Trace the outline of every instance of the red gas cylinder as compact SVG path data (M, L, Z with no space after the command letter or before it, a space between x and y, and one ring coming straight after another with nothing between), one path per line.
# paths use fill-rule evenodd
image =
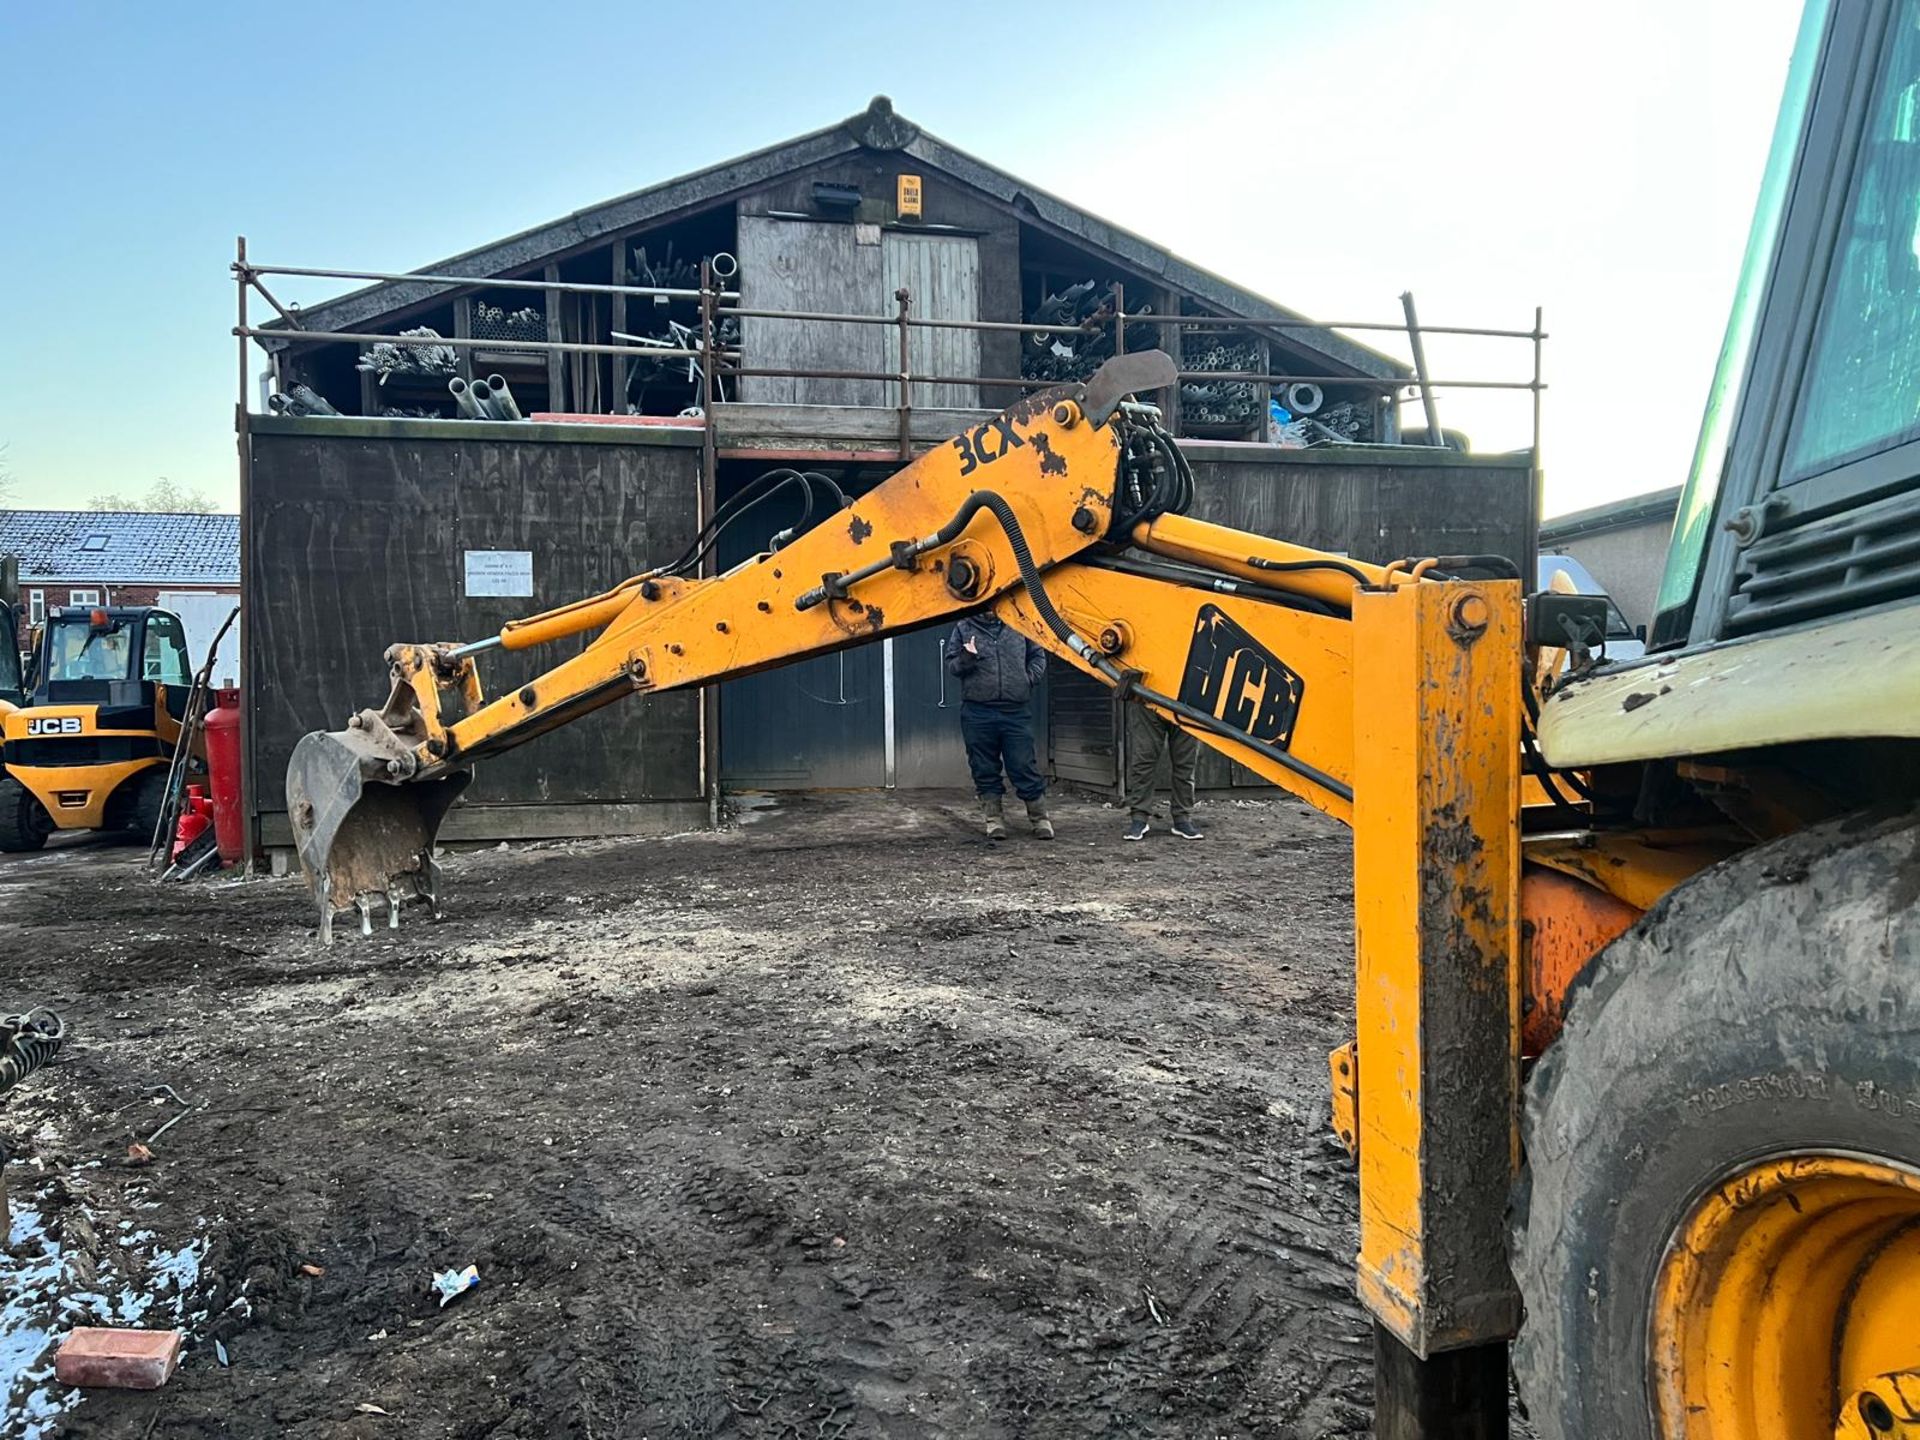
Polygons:
M211 805L202 786L194 784L187 786L169 859L176 862L185 850L204 833L211 823Z
M236 689L224 689L218 692L216 707L206 716L205 732L214 825L222 864L231 865L243 858L244 830L241 806L240 692Z

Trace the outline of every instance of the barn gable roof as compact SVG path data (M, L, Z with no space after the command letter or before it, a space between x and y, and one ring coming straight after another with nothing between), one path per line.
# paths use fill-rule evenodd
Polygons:
M1072 240L1229 314L1255 321L1298 322L1309 318L1229 281L951 145L895 113L883 95L866 110L842 122L601 203L506 238L424 266L420 273L504 277L637 228L672 220L738 197L797 170L861 151L899 151L1003 204L1026 222ZM298 312L302 329L347 332L463 287L425 281L382 281ZM1410 374L1405 365L1336 333L1284 331L1289 346L1357 374L1384 377ZM265 342L274 349L293 341L289 338ZM276 320L264 328L285 328Z

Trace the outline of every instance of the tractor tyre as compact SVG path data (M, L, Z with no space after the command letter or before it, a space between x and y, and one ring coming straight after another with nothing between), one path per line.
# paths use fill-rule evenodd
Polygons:
M50 818L38 798L11 776L0 776L0 852L17 853L36 851L42 848L53 828Z
M162 820L167 801L167 770L163 768L149 768L138 775L131 783L134 787L127 828L144 842L151 843Z
M1920 1256L1920 810L1849 816L1756 848L1679 887L1601 954L1575 989L1565 1030L1530 1076L1523 1123L1527 1169L1516 1193L1511 1252L1527 1315L1512 1356L1521 1398L1541 1439L1830 1440L1840 1419L1880 1420L1862 1387L1878 1375L1920 1367L1920 1326L1911 1323Z

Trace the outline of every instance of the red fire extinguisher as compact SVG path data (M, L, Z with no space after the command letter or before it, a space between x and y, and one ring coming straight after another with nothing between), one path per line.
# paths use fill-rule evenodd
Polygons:
M202 836L212 822L212 806L202 785L190 784L186 788L183 804L178 819L169 861L177 862L184 851Z
M231 865L242 859L244 830L241 811L240 691L236 689L222 689L217 696L217 706L206 716L205 739L212 799L212 816L222 865Z

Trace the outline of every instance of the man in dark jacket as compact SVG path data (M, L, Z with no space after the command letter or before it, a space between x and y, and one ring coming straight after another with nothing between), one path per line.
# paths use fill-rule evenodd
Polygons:
M1045 781L1037 769L1030 706L1032 691L1046 673L1046 651L1005 624L991 612L962 619L954 628L947 647L948 670L962 681L961 724L969 764L989 838L1004 838L1002 766L1022 802L1036 837L1052 840L1054 833L1045 802Z

